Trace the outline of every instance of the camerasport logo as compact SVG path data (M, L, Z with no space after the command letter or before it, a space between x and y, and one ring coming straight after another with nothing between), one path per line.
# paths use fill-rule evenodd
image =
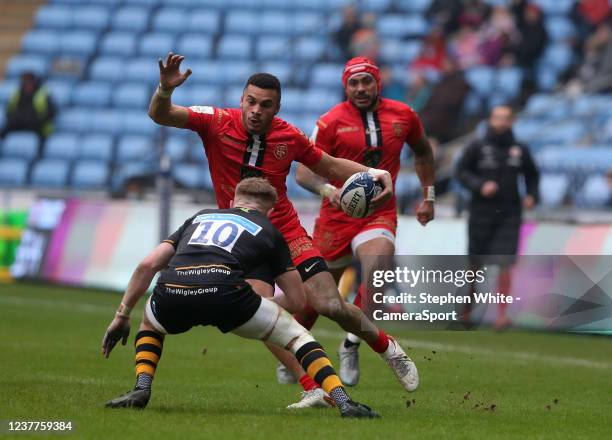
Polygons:
M274 155L276 159L281 160L285 158L286 157L288 148L286 144L277 144L274 150Z

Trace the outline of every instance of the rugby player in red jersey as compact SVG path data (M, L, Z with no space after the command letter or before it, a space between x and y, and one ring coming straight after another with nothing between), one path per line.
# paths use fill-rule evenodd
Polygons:
M301 131L276 116L280 109L281 89L278 79L272 75L263 73L251 76L246 83L239 108L222 109L209 106L182 107L171 103L171 92L189 77L191 70L179 71L184 57L169 53L165 63L159 59L160 85L150 101L149 116L158 124L174 127L191 129L199 134L204 144L219 208L228 208L237 183L245 177L265 177L278 191L278 200L270 217L271 222L280 230L288 244L294 264L300 273L305 289L309 306L319 313L335 321L345 330L355 334L366 341L389 365L404 388L412 392L418 385L418 373L414 364L395 340L389 337L369 320L359 308L342 300L335 283L321 255L300 223L297 214L286 193L286 178L293 160L301 162L316 174L332 181L343 181L356 172L370 172L383 186L383 192L371 202L375 208L387 202L392 195L392 180L388 172L363 166L350 160L334 158L315 147ZM303 370L289 352L272 350L290 370L295 372L305 390L302 406L327 405L322 391ZM270 281L264 279L254 287L261 295L270 295L272 288L265 287ZM250 274L249 279L257 279L257 274Z
M400 156L404 143L408 143L415 154L415 167L422 186L424 199L418 207L416 217L423 226L434 218L434 168L433 153L418 116L410 107L401 102L380 97L381 85L379 68L371 59L357 56L346 63L342 78L343 85L348 99L332 108L318 120L312 136L315 146L335 157L343 158L388 171L395 183L400 167ZM395 197L387 201L372 214L362 219L349 218L338 206L338 188L344 184L342 180L326 180L300 165L295 178L305 188L322 196L323 200L313 235L314 244L321 252L332 274L338 280L346 267L351 263L354 254L361 264L362 279L367 280L375 267L392 264L397 223L397 209ZM358 349L361 337L350 332L339 348L341 378L346 385L356 385L359 379ZM361 284L354 304L360 306L366 289L366 283ZM317 315L313 313L306 317L302 317L301 323L313 322Z

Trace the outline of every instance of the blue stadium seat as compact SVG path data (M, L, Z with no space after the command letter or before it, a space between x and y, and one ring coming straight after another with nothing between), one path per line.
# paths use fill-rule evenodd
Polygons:
M154 90L142 83L122 83L113 91L112 98L112 102L115 107L132 108L146 109Z
M354 3L353 0L293 0L295 10L313 11L326 11L333 12L338 11L350 3Z
M59 80L50 80L44 83L44 87L48 90L53 100L59 107L63 107L69 104L72 94L74 87L74 81L57 79Z
M135 54L136 50L136 34L122 31L123 32L111 32L105 35L100 45L100 52L104 55L120 55L129 57Z
M42 159L33 164L30 181L31 186L42 188L58 188L65 187L67 183L69 170L70 166L69 161L60 159Z
M604 114L612 108L612 101L609 95L582 95L573 101L570 108L573 116L577 118L592 117L590 116L598 117Z
M111 89L110 84L105 82L92 81L79 84L74 90L72 97L73 104L86 107L105 107L109 104L111 95Z
M591 207L601 207L606 206L606 204L610 202L612 195L611 190L604 175L597 174L589 176L585 182L582 188L576 196L576 203L578 206Z
M188 33L179 38L177 45L177 51L179 53L187 58L185 62L187 65L192 59L205 58L210 58L212 54L212 37L208 36L204 36L197 33Z
M175 38L173 34L167 33L159 33L149 33L142 36L138 44L138 49L139 55L143 57L160 58L165 58L169 52L176 52L174 45Z
M67 55L88 56L94 53L96 49L97 39L97 35L95 32L81 31L64 32L60 37L60 49L63 54Z
M204 86L205 85L199 86L196 85L191 88L190 92L191 104L194 105L213 105L220 103L221 99L221 92L218 87Z
M49 60L44 56L29 54L31 55L16 55L10 58L6 70L6 77L11 78L20 76L22 72L30 71L36 74L40 77L45 77L49 67Z
M152 28L156 31L160 31L176 33L182 32L185 28L185 24L188 18L189 12L183 9L178 8L164 7L154 14L152 24Z
M571 65L573 58L573 54L571 49L568 45L556 43L548 45L540 61L540 66L544 69L553 70L558 73L563 72Z
M426 11L429 7L432 0L396 0L397 8L403 12L416 13L422 13Z
M521 69L517 67L503 67L497 69L495 73L495 82L494 87L496 92L501 94L504 98L513 99L519 95L521 88L523 77L523 73Z
M610 119L603 127L603 128L600 132L599 136L599 140L603 142L612 142L612 119Z
M141 176L145 176L153 174L155 171L153 161L149 160L144 161L140 160L124 163L122 163L116 168L111 177L111 189L116 192L122 190L128 179Z
M156 149L156 146L152 137L143 135L124 135L119 138L117 148L117 153L116 160L119 162L125 162L141 160L155 153Z
M292 66L290 63L274 62L265 62L260 64L260 71L270 73L276 76L283 85L291 81L290 80L292 75Z
M342 96L340 96L337 89L327 90L319 88L313 88L306 91L304 95L305 98L303 102L304 110L321 115L337 104L342 101Z
M37 135L32 132L11 132L6 135L2 144L1 157L6 158L11 158L32 159L36 157L38 153L39 139Z
M204 151L203 152L203 147L202 143L200 139L196 134L192 134L196 139L188 144L188 159L193 162L201 164L205 164L208 168L208 163L206 155Z
M291 36L298 30L295 27L295 21L293 15L284 12L274 11L268 11L261 14L260 19L261 32L268 35Z
M494 86L494 69L486 66L477 66L469 69L464 73L467 81L470 85L480 96L485 97L489 95L492 91Z
M85 127L83 132L92 133L98 133L117 134L122 132L124 121L124 115L120 112L116 110L107 110L89 111L89 109L81 109L81 113L85 113L86 119L84 125Z
M220 2L217 0L163 0L165 5L177 7L185 7L189 8L200 7L205 7L203 6L214 8L225 7L224 3Z
M415 173L410 173L400 172L397 177L396 184L396 193L398 198L406 197L409 198L413 197L416 194L420 194L421 188L419 179Z
M220 16L219 12L206 9L199 9L191 11L184 26L188 32L192 32L209 35L213 35L218 33L220 26Z
M256 12L232 10L227 13L225 21L225 32L229 34L255 35L261 31L261 17Z
M78 156L79 148L79 136L73 133L57 133L52 135L45 141L43 157L49 159L62 159L71 160Z
M582 121L568 120L551 124L545 125L542 130L537 139L540 143L552 145L574 145L580 142L588 132Z
M539 184L540 203L545 207L550 208L555 208L562 205L568 192L570 180L566 174L543 174L540 179Z
M229 87L225 90L224 99L224 107L231 108L235 108L239 106L240 100L243 94L243 87L239 86L232 86L234 87Z
M573 24L569 18L565 17L548 17L545 21L545 26L549 37L554 41L560 41L567 40L575 36L576 31Z
M296 113L302 113L304 110L304 104L305 96L306 92L300 89L294 88L287 88L282 90L282 94L281 109L283 112Z
M535 0L534 2L541 8L545 15L566 15L570 12L571 8L575 2L572 0Z
M109 81L119 81L125 79L125 73L124 68L126 61L121 57L116 56L112 57L102 56L94 59L90 67L90 78L94 80Z
M299 199L312 198L315 196L307 190L301 187L297 182L295 176L297 165L292 165L289 174L286 179L287 191L289 197L293 199Z
M143 135L151 136L155 134L159 127L149 118L146 112L142 110L138 111L127 110L122 113L122 122L121 129L123 133Z
M180 185L188 189L198 189L212 186L209 168L203 164L180 163L173 166L171 171L173 179Z
M55 123L57 129L61 131L78 132L86 131L91 117L87 112L82 109L74 108L69 108L59 112L59 113Z
M528 142L537 138L542 130L545 123L537 119L520 118L514 123L513 130L514 134L519 141Z
M86 160L77 162L74 166L70 181L73 188L80 189L102 189L107 185L109 178L109 168L107 164L103 162Z
M294 33L297 35L311 36L315 35L326 36L327 33L326 16L316 13L294 13L293 18Z
M126 80L136 82L145 82L153 84L159 83L159 67L156 59L151 57L147 57L145 58L138 58L128 61L127 65L127 69L123 71L125 81Z
M565 97L557 95L538 93L530 97L524 110L525 115L545 117L549 119L554 119L568 115L569 110L568 106L569 104Z
M291 46L291 41L289 37L271 36L262 36L257 39L255 43L255 55L258 60L264 60L289 61L292 55Z
M343 65L339 64L321 63L314 66L311 76L311 86L337 87L341 87L341 78L343 70Z
M321 59L325 56L326 50L328 43L324 38L301 37L296 41L294 49L295 58L299 61L310 62L315 62Z
M116 30L124 30L136 32L145 30L148 25L149 17L149 13L148 9L141 7L136 7L132 6L130 7L123 7L117 10L111 20L111 27Z
M240 59L249 59L251 56L251 39L248 37L236 35L223 35L219 41L217 49L218 58L223 60Z
M378 14L388 11L391 6L393 2L392 0L362 0L360 4L360 10L367 12L374 12Z
M118 2L122 2L127 6L142 6L153 7L157 6L161 3L167 4L172 3L168 0L115 0ZM98 0L101 1L106 1L104 0Z
M402 67L405 71L405 65L413 61L421 50L422 43L418 40L407 41L396 39L387 39L382 41L380 49L382 60L389 64L400 63L404 65Z
M2 158L0 161L0 187L20 187L25 185L26 183L28 171L28 160L12 158L6 159Z
M94 30L100 31L108 27L110 20L110 13L108 7L98 6L83 6L85 7L73 8L72 11L72 19L71 28Z
M426 20L422 17L418 15L388 14L379 18L377 24L377 30L379 35L384 38L396 38L417 37L424 36L428 30L428 26Z
M19 87L19 80L15 79L11 79L9 80L5 80L0 82L0 105L4 106L8 101L13 94ZM2 110L0 113L4 113Z
M195 105L191 93L191 88L188 83L193 83L193 78L189 78L191 79L185 84L175 89L172 96L172 103L183 106L188 106Z
M113 158L113 136L108 134L85 134L81 139L79 158L84 159L95 160L105 162L111 162Z
M170 158L172 163L184 162L187 158L188 147L188 143L186 139L181 137L172 136L168 138L165 147L166 152Z
M22 51L26 53L42 54L50 56L58 52L60 47L59 32L52 30L34 30L27 33L22 40Z
M62 5L42 5L37 11L35 17L35 27L43 29L68 29L72 23L72 17L71 10L68 6Z
M255 66L252 62L234 61L229 61L221 64L223 78L222 79L225 85L235 85L244 86L249 76L255 73Z

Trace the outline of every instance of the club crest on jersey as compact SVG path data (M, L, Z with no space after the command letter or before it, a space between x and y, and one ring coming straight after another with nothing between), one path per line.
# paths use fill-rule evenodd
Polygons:
M277 144L274 149L274 155L276 159L281 160L285 158L287 154L288 148L286 144L280 143L282 144Z
M392 125L395 137L403 137L403 135L404 129L402 124L398 122L393 122Z

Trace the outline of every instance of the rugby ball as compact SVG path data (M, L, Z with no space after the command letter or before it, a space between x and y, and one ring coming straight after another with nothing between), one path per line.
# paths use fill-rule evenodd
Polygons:
M371 209L370 205L371 199L375 197L382 191L382 187L379 183L374 181L372 176L366 172L359 172L349 177L341 188L340 195L340 201L341 209L349 216L355 218L363 218L370 214Z

